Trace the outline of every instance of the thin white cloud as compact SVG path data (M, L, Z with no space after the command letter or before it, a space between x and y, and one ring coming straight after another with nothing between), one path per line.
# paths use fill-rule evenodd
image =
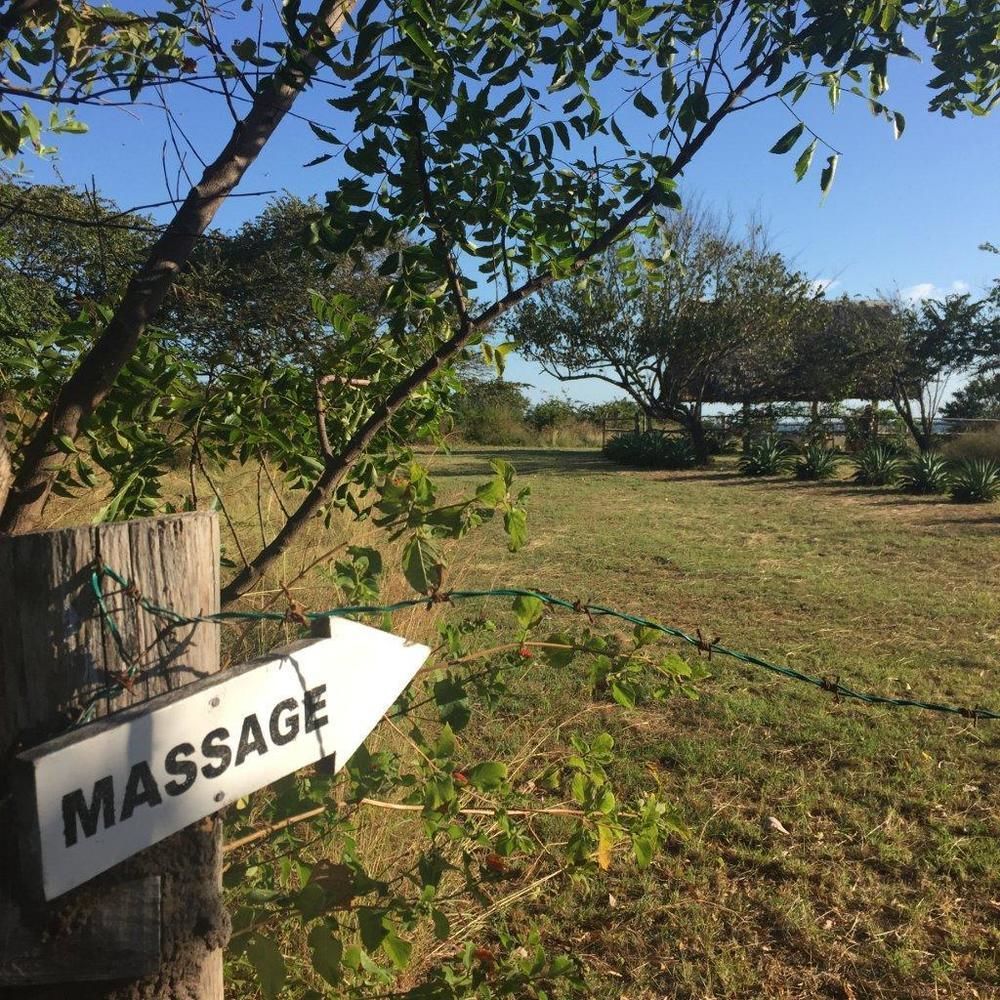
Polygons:
M907 302L918 303L928 299L942 299L949 294L965 294L971 291L971 286L964 280L956 279L948 287L942 287L930 282L922 282L905 288L900 291L901 297Z
M812 280L812 289L815 294L823 293L827 293L841 283L838 279L828 278L818 278Z

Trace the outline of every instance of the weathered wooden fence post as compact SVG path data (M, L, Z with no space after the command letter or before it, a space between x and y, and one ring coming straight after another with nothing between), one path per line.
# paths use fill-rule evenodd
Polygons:
M141 852L97 878L46 905L33 897L33 887L21 876L27 867L18 860L9 776L13 754L66 730L114 674L138 666L130 691L100 699L94 714L99 717L219 671L219 628L210 624L170 628L138 608L135 597L107 578L101 582L108 608L120 628L127 663L102 617L92 586L92 570L102 563L120 572L150 601L190 616L219 610L219 530L214 514L198 513L0 538L0 997L173 998L188 1000L222 1000L222 952L230 927L221 899L221 825L213 816Z

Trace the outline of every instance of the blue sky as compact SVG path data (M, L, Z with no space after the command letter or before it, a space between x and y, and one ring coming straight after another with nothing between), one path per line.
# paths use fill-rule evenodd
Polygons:
M766 104L729 118L695 159L682 183L681 193L742 219L754 213L767 222L774 244L809 275L830 283L831 294L868 294L898 290L913 297L956 290L980 291L1000 274L1000 259L977 249L983 241L1000 242L1000 122L994 117L945 119L927 112L929 66L908 60L890 64L890 89L885 103L906 115L906 132L895 142L888 122L872 117L865 103L846 93L834 114L822 92L805 99L799 108L812 127L841 154L833 191L821 201L817 179L827 152L818 149L809 176L796 185L791 169L796 154L773 156L767 149L794 121L781 105ZM88 135L59 137L60 155L53 165L29 164L35 178L88 185L93 177L100 191L127 207L167 198L161 153L167 137L162 110L151 107L87 111ZM301 165L325 150L304 122L289 119L244 180L239 191L288 190L301 195L321 194L337 182L337 161L304 170ZM189 139L207 160L215 156L227 138L232 123L219 99L178 94L172 105ZM564 387L517 357L510 364L507 377L534 385L533 395L560 394ZM318 88L301 99L295 110L335 126L342 117L324 103L331 91ZM266 198L233 198L218 216L217 223L228 229L259 210ZM573 398L595 400L614 394L606 385L575 382L569 388ZM623 123L634 136L653 130L650 122L633 110ZM188 168L196 178L198 163L189 153Z

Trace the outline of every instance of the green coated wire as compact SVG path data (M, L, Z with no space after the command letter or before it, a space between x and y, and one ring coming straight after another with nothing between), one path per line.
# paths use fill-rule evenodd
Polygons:
M311 621L362 614L390 614L410 608L464 600L525 597L537 599L547 606L560 608L594 617L608 617L660 632L709 654L723 656L821 689L841 698L873 705L913 708L977 719L1000 720L1000 712L981 707L973 708L902 698L897 698L860 691L840 683L839 678L830 679L813 676L719 644L717 640L707 642L700 633L692 635L680 629L601 605L568 600L537 590L510 587L481 590L458 590L381 605L354 605L297 614L275 611L228 611L208 615L188 616L158 605L143 597L131 582L109 566L99 565L92 572L91 584L97 599L101 614L128 668L125 676L130 680L139 666L127 655L124 642L104 599L101 583L103 578L111 578L148 613L176 626L204 623L220 624L244 621ZM97 692L76 723L88 721L101 697L114 697L126 688L117 682Z

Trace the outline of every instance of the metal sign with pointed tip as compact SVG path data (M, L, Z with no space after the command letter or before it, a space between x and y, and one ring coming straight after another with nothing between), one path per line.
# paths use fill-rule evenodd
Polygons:
M304 640L63 735L19 755L15 763L24 856L36 868L45 900L53 899L147 847L292 772L332 755L335 770L344 765L421 667L430 652L427 647L352 621L330 618L327 637Z

